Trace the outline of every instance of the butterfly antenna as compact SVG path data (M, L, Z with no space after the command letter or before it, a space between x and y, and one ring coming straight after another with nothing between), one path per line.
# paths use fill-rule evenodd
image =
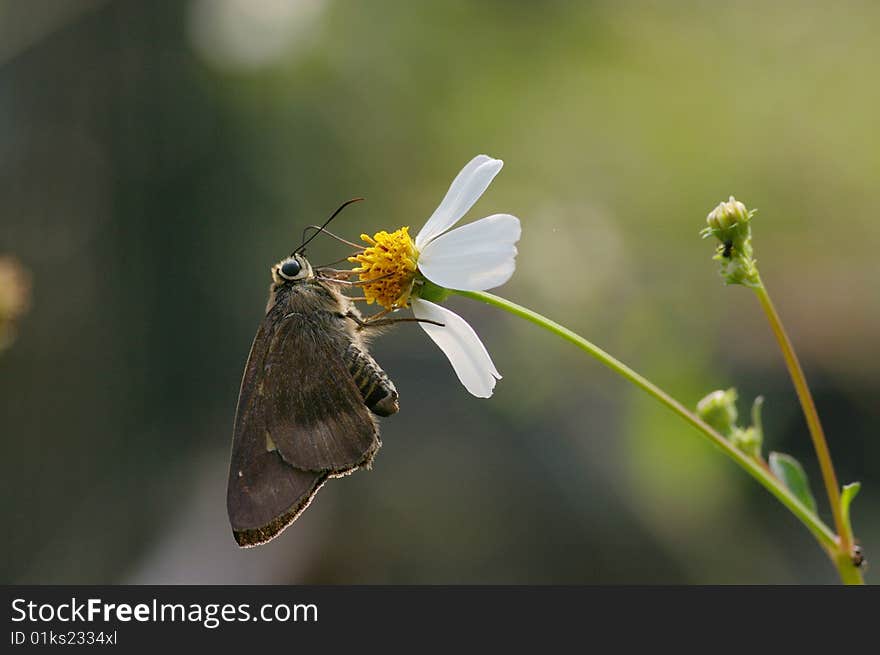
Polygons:
M359 201L365 200L361 196L347 201L340 206L324 223L314 234L303 242L291 255L297 254L301 254L304 250L307 244L319 234L323 231L326 226L344 209L349 205Z
M305 232L311 229L321 232L342 243L350 246L360 251L364 250L364 246L345 239L335 234L324 228L321 228L316 225L311 225L304 228L303 234L303 238L305 238Z

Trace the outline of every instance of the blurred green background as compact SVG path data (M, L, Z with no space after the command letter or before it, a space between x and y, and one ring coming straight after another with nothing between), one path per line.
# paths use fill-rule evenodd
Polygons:
M348 237L409 224L415 232L436 207L459 168L478 152L505 159L505 168L467 218L513 212L524 225L516 274L499 293L564 323L631 365L690 406L714 388L739 387L743 415L756 394L765 394L766 449L790 452L804 462L825 519L831 521L803 419L778 350L752 293L722 286L710 245L697 237L708 211L731 194L756 208L756 257L812 383L841 481L862 480L853 520L868 558L880 557L880 392L877 187L880 174L878 3L543 2L398 2L201 0L161 2L0 2L0 255L14 255L31 274L32 298L13 345L0 355L0 518L4 527L0 583L832 583L837 574L806 530L757 484L668 411L578 351L521 320L461 298L450 302L480 333L504 378L489 401L468 396L442 355L416 326L400 326L377 340L372 351L400 389L402 410L381 423L384 444L372 470L329 483L298 522L268 546L239 552L225 514L225 487L233 416L243 364L266 302L270 266L297 245L302 230L354 195L368 198L336 219L335 231ZM349 251L328 238L310 247L312 262L331 261Z

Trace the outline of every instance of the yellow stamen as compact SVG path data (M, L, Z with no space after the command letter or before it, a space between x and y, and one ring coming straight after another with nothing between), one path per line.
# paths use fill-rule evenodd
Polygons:
M360 238L370 245L360 254L347 259L351 262L361 265L352 271L359 273L360 281L370 283L363 285L364 295L368 304L375 302L389 310L406 306L412 289L417 267L418 253L408 233L408 227L403 227L392 233L381 231L371 237L363 233Z

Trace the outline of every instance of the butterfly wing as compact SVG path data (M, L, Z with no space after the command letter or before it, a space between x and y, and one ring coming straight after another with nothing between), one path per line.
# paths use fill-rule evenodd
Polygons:
M229 517L235 539L241 547L253 546L268 542L294 521L307 507L328 476L326 473L303 471L292 467L283 460L277 451L270 452L256 448L244 448L233 456L228 488L227 503ZM256 445L258 441L254 436L248 444Z
M370 462L380 444L376 426L343 362L345 329L328 327L317 321L315 312L291 312L289 302L279 302L267 313L254 340L243 377L235 423L227 495L227 509L235 538L240 546L254 546L269 541L295 520L307 506L328 477L344 474Z
M267 429L284 460L296 468L312 471L326 471L334 475L344 474L368 463L379 446L377 426L343 358L349 341L344 330L344 319L332 315L316 322L309 314L293 314L284 318L284 324L274 337L266 363L266 369L274 372L266 381L266 391L271 409L266 415Z

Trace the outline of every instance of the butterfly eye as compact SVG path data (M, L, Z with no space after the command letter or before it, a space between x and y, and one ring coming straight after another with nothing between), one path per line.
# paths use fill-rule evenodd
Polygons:
M280 268L280 272L282 276L288 279L293 279L299 274L302 268L300 262L295 259L292 259L285 262Z

